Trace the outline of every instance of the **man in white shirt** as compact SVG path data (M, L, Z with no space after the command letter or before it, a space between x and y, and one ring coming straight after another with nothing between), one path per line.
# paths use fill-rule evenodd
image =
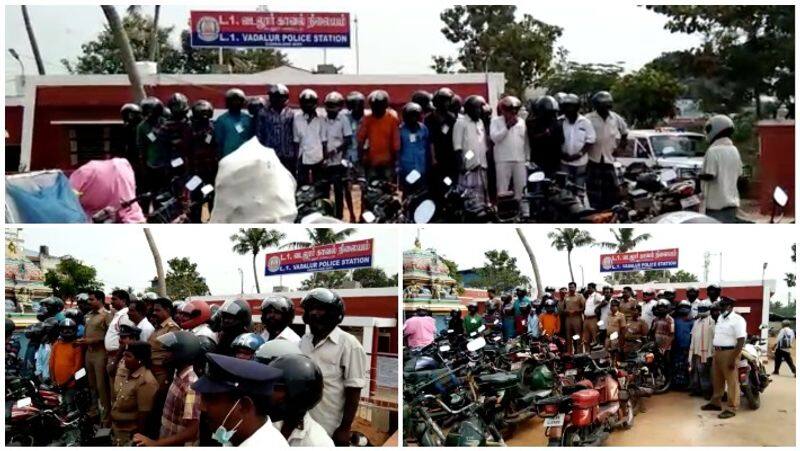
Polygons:
M109 360L115 359L119 349L119 323L121 318L127 316L129 310L128 305L130 302L130 294L124 290L114 290L111 295L111 304L113 308L113 316L105 335L104 344L107 354ZM108 374L112 381L115 374Z
M139 300L135 299L130 302L127 314L128 317L141 331L139 340L147 342L154 331L154 327L147 318L148 308L144 300Z
M325 167L328 179L333 187L335 203L335 215L337 219L343 219L343 201L347 200L349 211L353 212L352 197L349 191L345 192L345 183L346 169L342 162L346 152L350 148L353 137L353 132L347 116L343 111L345 102L344 98L340 93L333 91L326 96L325 101L326 114L323 120L324 134L327 140L327 154L325 160Z
M463 162L462 175L459 179L459 185L471 191L476 197L476 202L483 204L488 203L487 170L488 166L487 153L486 128L481 118L482 109L486 103L483 97L474 95L467 98L464 105L465 114L459 115L453 129L453 142L454 150L461 155L459 160Z
M597 308L601 306L603 296L597 292L595 282L587 284L585 297L586 301L585 306L582 339L586 350L591 349L591 347L597 340L599 332Z
M699 290L695 287L692 286L687 288L686 292L686 296L691 305L691 318L697 318L697 309L700 302L699 297Z
M308 326L308 332L301 338L300 349L320 367L324 378L324 387L321 401L310 411L310 415L325 429L337 446L348 446L351 434L351 427L359 405L361 390L366 386L368 361L364 349L354 336L341 330L338 326L344 318L344 303L341 297L332 291L324 288L318 288L309 292L301 303L303 310L303 320Z
M561 101L560 106L564 117L562 123L564 138L561 155L561 171L567 173L571 182L585 188L586 182L586 169L588 161L588 151L595 142L596 138L594 126L587 118L579 113L580 101L577 95L569 93L565 95Z
M530 158L530 149L525 122L517 116L522 105L518 98L511 96L506 96L499 103L501 115L491 120L490 128L490 136L494 144L493 154L496 170L496 184L498 197L501 193L507 193L511 184L516 200L521 200L526 183L526 163Z
M705 214L724 223L732 223L737 222L736 211L740 204L738 189L738 180L742 173L742 164L740 155L738 150L731 140L734 130L734 123L728 116L718 115L710 118L705 127L706 135L710 145L705 154L702 172L699 176L702 183L702 190L704 194L704 202Z
M648 287L643 290L642 313L642 318L647 324L648 328L651 328L655 316L653 312L653 309L657 303L655 296L655 291L652 287Z
M283 296L277 295L268 296L262 303L261 308L261 323L264 328L261 334L265 341L276 340L280 339L289 341L296 344L300 343L301 339L290 326L293 322L295 314L294 305L291 300Z
M703 406L700 410L709 411L723 411L717 416L721 419L730 418L734 416L739 403L739 394L740 390L737 366L747 334L745 318L733 311L734 300L723 296L720 302L721 312L715 323L713 343L714 351L713 355L712 370L713 395L709 403ZM727 384L727 404L724 409L721 404L722 398L726 391Z
M616 170L613 164L615 160L614 154L618 148L625 147L628 131L627 125L622 117L612 111L613 99L610 93L606 91L600 91L591 98L595 110L586 116L594 128L595 134L595 141L588 150L587 177L587 194L592 208L603 210L613 207L619 201L619 185Z
M319 180L322 176L323 165L326 149L326 142L325 129L322 118L317 115L318 97L313 90L307 89L301 92L299 100L301 109L294 117L293 124L293 133L294 141L297 147L297 154L301 164L301 168L298 172L299 184L310 184Z
M613 289L609 286L604 286L602 290L602 295L598 305L599 309L598 332L598 342L605 343L607 336L607 329L608 317L610 313L610 305L613 295Z
M785 360L793 374L796 376L796 369L791 354L792 345L795 339L795 332L791 329L791 320L782 320L782 328L778 333L774 350L775 359L774 366L774 370L772 374L778 375L782 362Z

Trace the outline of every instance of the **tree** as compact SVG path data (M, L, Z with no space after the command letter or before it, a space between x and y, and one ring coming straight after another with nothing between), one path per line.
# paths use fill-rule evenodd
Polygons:
M609 284L635 284L658 283L685 283L698 282L698 278L695 274L682 270L673 273L669 270L646 270L644 271L620 272L611 276L607 276L603 279Z
M284 244L281 248L290 249L297 249L310 247L337 243L343 241L356 232L356 228L345 228L335 232L333 228L311 228L306 230L308 237L308 241L297 241Z
M64 257L57 265L54 271L52 268L45 273L45 277L44 284L53 290L53 295L63 299L74 296L79 293L102 288L102 283L97 280L97 270L92 266L85 264L81 261L71 257Z
M350 280L348 273L350 271L340 271L314 272L309 278L302 281L300 288L302 290L309 290L321 287L332 289L341 288L344 283Z
M456 5L443 11L439 16L445 24L441 31L450 42L460 45L457 57L433 56L433 69L440 73L446 73L458 71L475 72L499 71L505 73L507 89L511 93L521 98L528 87L538 84L550 72L556 39L562 35L562 29L537 20L528 14L524 14L521 20L515 19L516 7L504 5Z
M238 233L231 235L230 239L234 244L232 250L240 255L252 254L252 266L257 292L260 293L260 287L256 263L257 255L264 249L271 247L276 247L280 245L280 242L286 238L285 234L275 230L269 230L262 228L240 228Z
M571 258L572 251L576 248L592 245L595 241L588 231L576 228L557 228L554 232L549 232L547 236L551 241L551 246L560 251L566 250L567 254L567 258L571 281L575 282Z
M351 278L352 280L360 283L363 288L369 288L397 286L395 279L394 284L382 268L360 268L353 270Z
M144 228L143 230L155 264L157 276L156 275L157 290L157 294L162 297L166 297L167 295L166 284L163 267L163 263L159 251L149 228Z
M541 297L544 291L542 287L540 274L538 264L532 249L527 240L521 229L522 228L517 227L516 230L517 234L521 241L525 250L529 257L530 262L533 270L536 285L537 297Z
M614 229L610 229L615 241L607 242L601 242L597 243L598 246L612 250L616 253L625 253L630 251L640 244L650 239L653 235L646 233L637 236L633 228L624 228Z
M517 262L516 258L511 257L506 250L490 250L485 253L486 261L483 267L476 269L477 276L469 286L491 289L492 288L499 292L510 290L518 286L527 285L531 282L528 277L521 274L517 267Z
M675 102L682 91L682 87L675 78L669 74L650 68L644 68L636 72L623 76L612 86L611 91L614 96L616 110L623 116L629 119L635 128L651 128L657 124L665 118L671 118L675 116Z
M182 30L179 37L180 47L173 46L170 39L176 28L159 26L154 18L143 15L140 8L128 9L125 17L121 19L122 27L128 36L134 61L150 60L153 46L155 44L159 72L168 74L189 73L210 73L212 66L218 64L218 53L216 49L195 49L190 46L190 30ZM81 45L81 54L74 63L64 58L61 62L70 73L87 74L118 74L126 72L115 38L109 23L96 38ZM290 63L283 52L272 49L232 49L225 52L225 63L230 64L235 73L252 73L266 70ZM153 36L158 41L153 45Z
M26 30L37 67L38 73L40 75L45 75L45 71L43 62L38 45L31 23L28 11L26 5L21 5L21 9Z
M185 299L191 296L200 295L209 295L210 293L205 278L201 276L197 270L197 264L190 261L189 258L184 257L182 258L173 258L168 261L169 270L166 276L167 296L171 299Z
M613 64L606 64L590 63L586 64L563 60L556 64L552 73L542 82L548 88L548 92L552 94L560 92L571 93L578 95L584 105L588 105L592 95L600 90L610 90L620 77L624 69L621 65Z
M666 15L669 19L664 28L674 33L702 33L705 40L722 59L724 76L728 79L740 81L739 87L734 94L755 102L757 118L762 116L760 95L764 94L777 96L781 100L787 101L794 98L794 53L795 38L794 5L663 5L646 7L658 13Z
M669 276L670 283L686 283L697 282L699 281L698 277L694 274L683 270L678 270L677 272L673 273Z

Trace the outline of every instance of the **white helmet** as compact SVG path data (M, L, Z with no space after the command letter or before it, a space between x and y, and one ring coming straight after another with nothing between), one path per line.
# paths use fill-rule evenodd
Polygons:
M730 117L723 115L715 115L708 120L704 128L704 129L708 143L713 143L722 132L734 128L734 124Z

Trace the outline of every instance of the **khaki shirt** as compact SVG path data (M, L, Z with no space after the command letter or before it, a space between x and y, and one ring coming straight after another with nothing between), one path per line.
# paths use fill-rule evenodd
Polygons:
M121 378L118 371L114 387L115 398L112 406L111 417L117 430L137 430L137 420L139 413L151 412L153 405L153 401L159 385L151 372L145 367L141 367L130 375L126 368Z
M110 312L104 308L102 308L96 312L91 312L86 315L85 324L85 338L90 341L100 340L99 343L93 344L89 346L89 350L104 350L103 343L105 336L111 322L112 316Z
M165 360L169 353L157 338L170 332L176 332L182 329L174 321L171 317L158 325L147 341L151 346L151 354L152 364L155 366L163 366Z
M607 333L609 337L613 332L617 332L621 334L626 325L626 322L624 314L618 311L615 313L609 313L607 320Z
M638 305L638 301L634 298L629 298L627 302L623 299L620 299L620 303L619 310L624 315L626 320L629 320L632 316L636 306Z
M582 313L585 309L586 299L580 294L576 293L576 294L572 296L566 295L564 302L564 309L565 313L569 314Z

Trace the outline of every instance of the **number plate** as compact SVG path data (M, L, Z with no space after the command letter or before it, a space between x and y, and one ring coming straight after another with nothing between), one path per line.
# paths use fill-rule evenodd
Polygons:
M699 205L701 201L698 195L693 195L680 201L682 208L686 209L692 207Z
M543 423L545 427L559 427L563 426L565 419L565 414L561 413L553 417L549 418L545 418L544 423Z
M522 362L520 361L516 362L512 362L510 366L511 370L514 371L520 370L522 366Z
M577 374L577 369L569 369L565 371L565 376L576 376Z

